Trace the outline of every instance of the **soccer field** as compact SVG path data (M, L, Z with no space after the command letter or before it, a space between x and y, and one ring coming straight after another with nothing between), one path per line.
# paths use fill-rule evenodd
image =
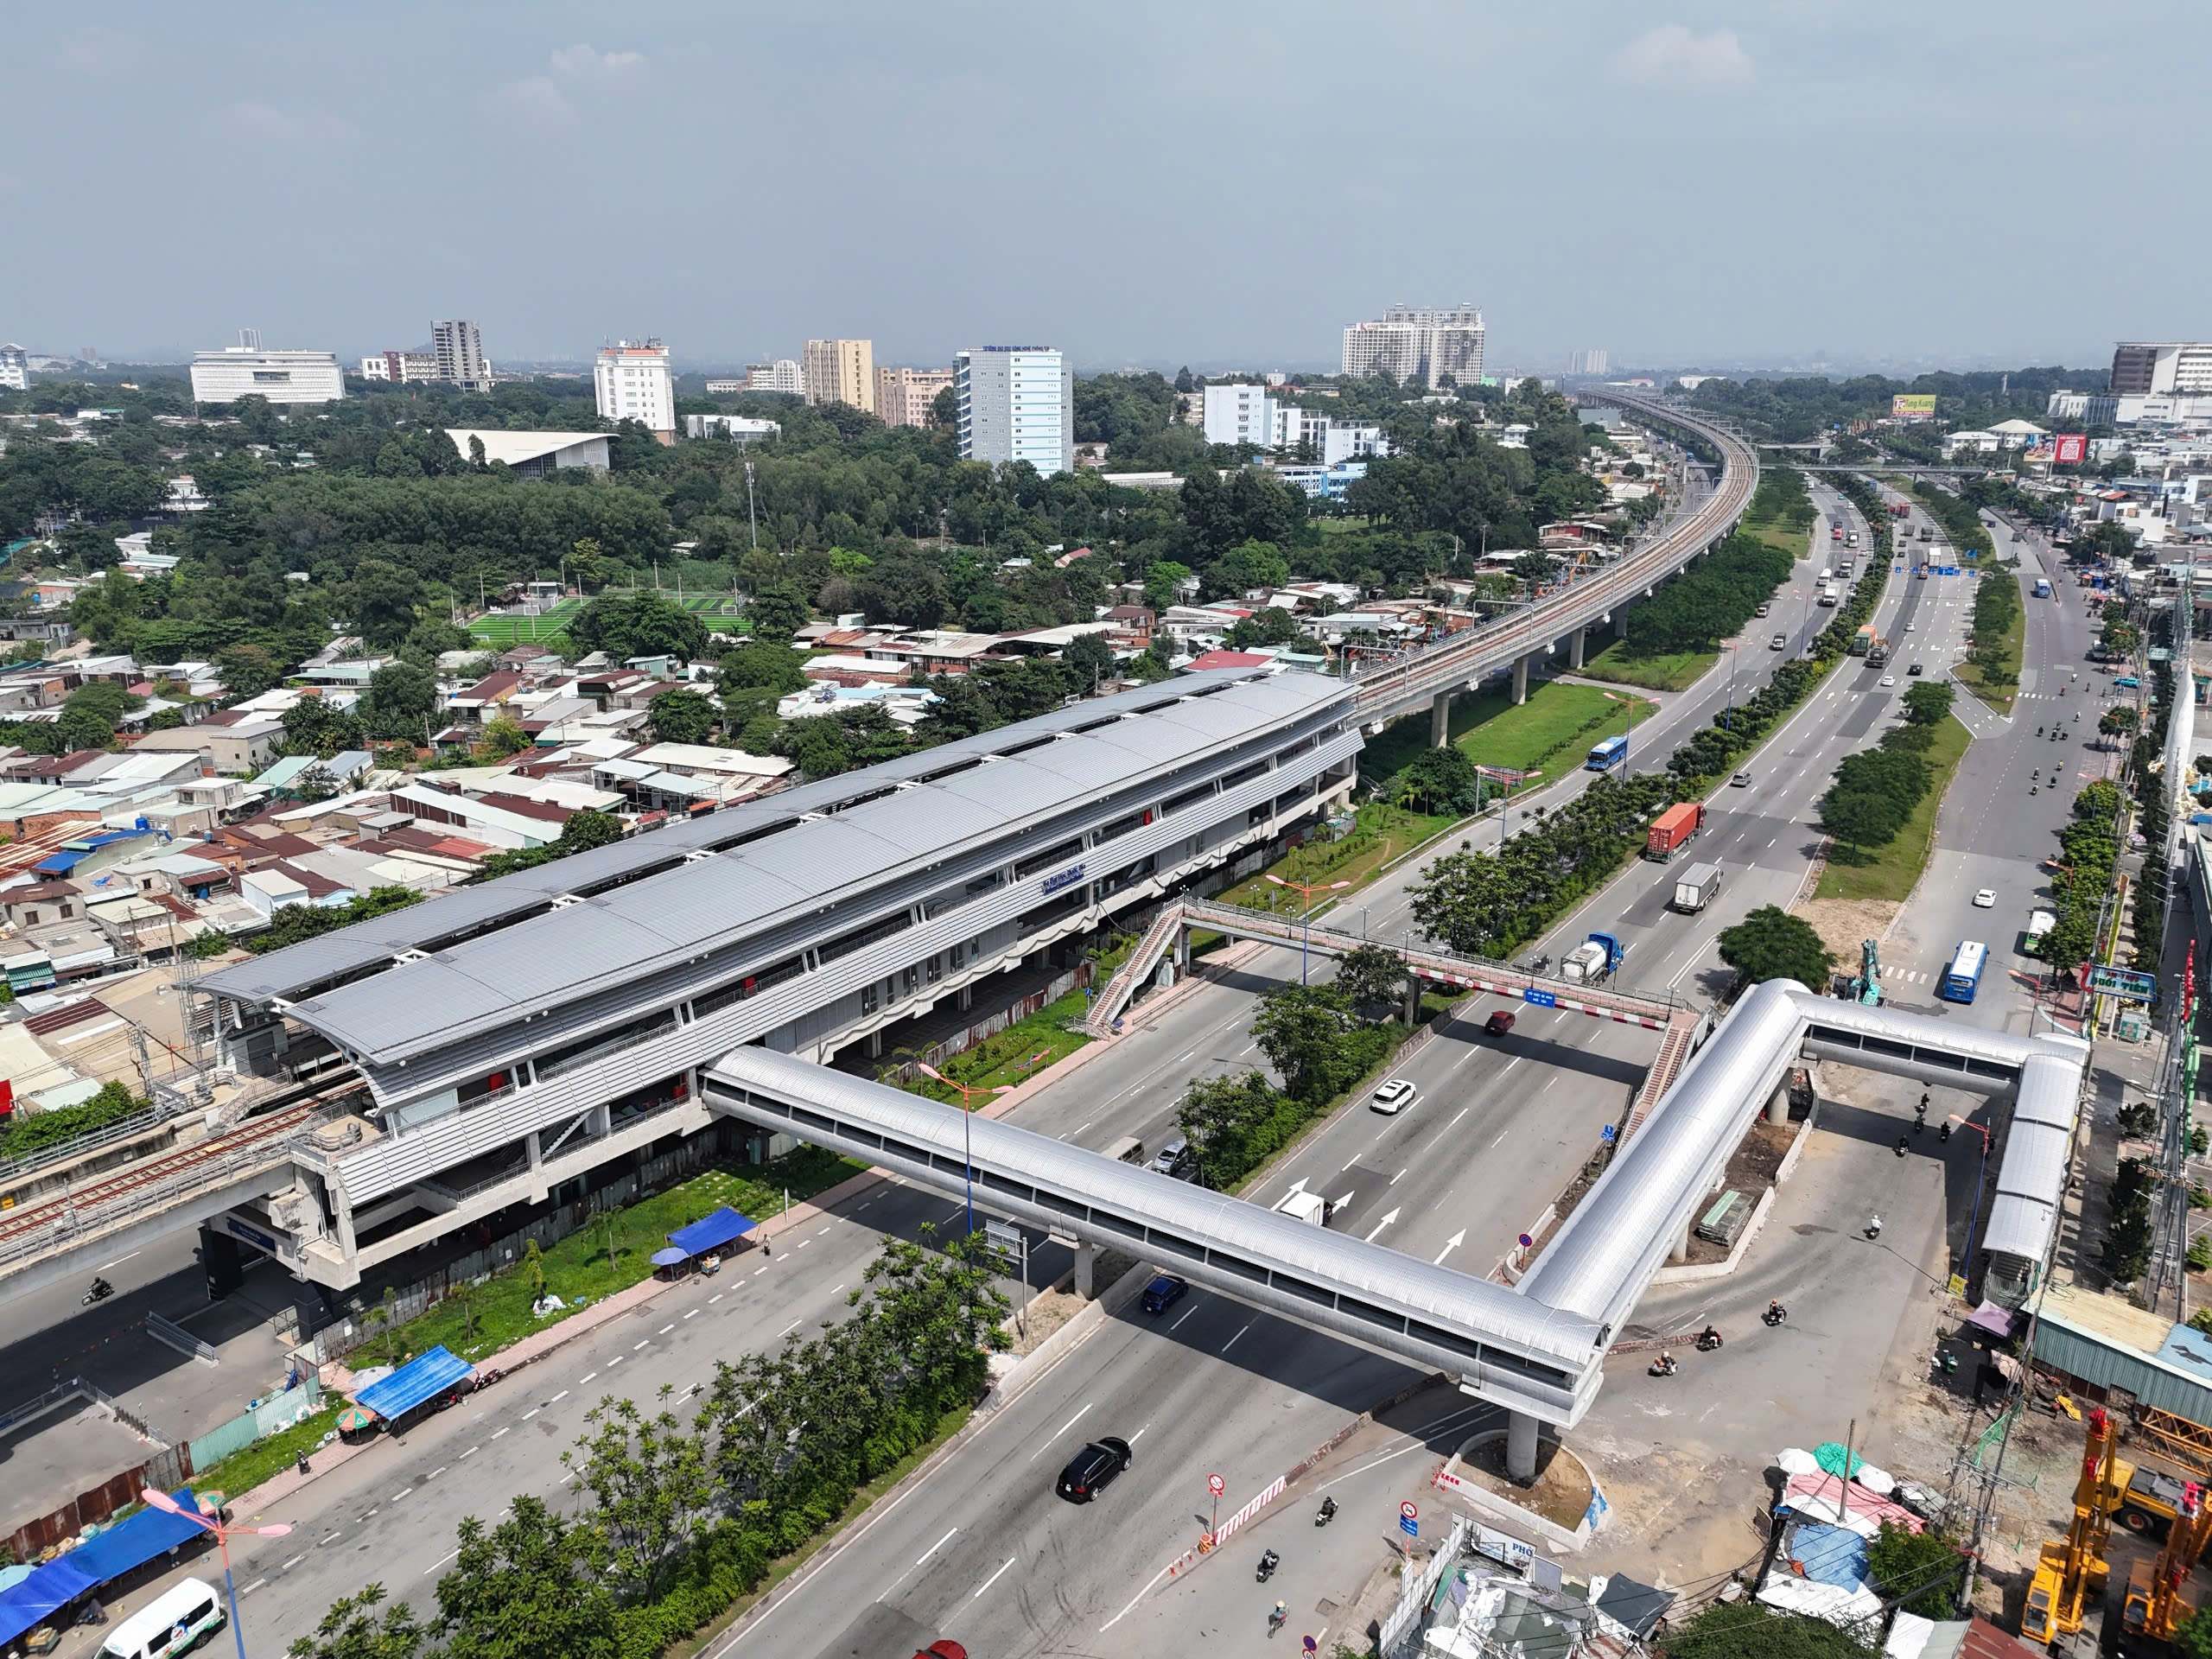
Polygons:
M503 614L490 615L475 619L467 626L473 637L485 644L502 649L518 643L551 643L563 636L566 623L582 611L582 601L566 599L543 615L534 617Z

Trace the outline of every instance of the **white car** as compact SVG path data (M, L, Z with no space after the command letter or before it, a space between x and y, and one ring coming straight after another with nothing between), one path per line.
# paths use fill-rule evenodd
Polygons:
M1393 1116L1412 1103L1417 1096L1417 1089L1410 1081L1394 1077L1375 1089L1370 1103L1373 1110Z
M1980 908L1991 908L1995 906L1997 896L1993 889L1983 888L1975 893L1973 901L1974 906Z
M1880 689L1893 688L1897 683L1897 677L1893 675L1884 675L1879 683Z

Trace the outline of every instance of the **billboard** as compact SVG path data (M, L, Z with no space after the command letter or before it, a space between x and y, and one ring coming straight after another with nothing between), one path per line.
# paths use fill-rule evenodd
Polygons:
M2087 439L2083 434L2059 434L2052 439L2055 462L2058 464L2081 464L2085 458Z
M1935 417L1936 399L1935 394L1894 394L1892 400L1891 419L1904 421L1916 421L1931 420Z

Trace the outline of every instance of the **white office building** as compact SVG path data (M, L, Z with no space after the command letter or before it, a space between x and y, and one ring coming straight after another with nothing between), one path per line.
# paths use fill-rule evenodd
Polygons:
M2116 345L2110 375L2109 391L2118 397L2164 394L2212 393L2212 342L2123 342Z
M779 422L723 414L693 414L683 416L685 436L696 440L714 436L728 438L742 448L780 435L782 428Z
M491 366L485 359L480 332L474 322L462 318L434 321L431 347L439 378L466 391L488 390L491 379Z
M669 353L658 337L639 342L622 341L600 349L594 369L597 412L610 421L636 420L647 428L664 443L673 443L676 432Z
M988 346L956 354L955 379L958 449L962 458L995 464L1024 460L1046 474L1073 469L1073 371L1064 353L1055 348Z
M434 353L416 351L387 351L361 359L360 372L363 378L395 384L434 382L441 378L437 357Z
M2117 412L2117 399L2108 393L2087 393L2059 389L2050 393L2047 404L2047 414L2051 419L2089 424L2113 424Z
M23 391L28 389L29 378L28 356L23 348L16 343L0 346L0 389Z
M1275 447L1274 423L1278 407L1263 385L1240 383L1207 385L1204 388L1203 425L1206 442L1211 444L1249 444L1264 448Z
M786 359L762 364L749 365L743 390L753 392L765 392L804 397L807 389L803 366L798 360Z
M1344 331L1342 372L1358 378L1385 372L1402 384L1418 382L1431 391L1440 390L1447 374L1454 385L1478 383L1482 376L1484 329L1481 311L1470 304L1446 310L1400 306L1391 306L1380 321L1354 323Z
M194 398L200 404L229 404L245 395L260 395L276 405L315 404L343 399L343 371L333 353L302 350L273 350L243 345L196 353L189 369Z

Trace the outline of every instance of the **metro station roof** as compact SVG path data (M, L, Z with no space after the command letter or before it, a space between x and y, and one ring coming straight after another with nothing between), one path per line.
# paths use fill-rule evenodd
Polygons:
M1076 804L1133 787L1351 696L1350 684L1316 675L1224 671L1116 695L752 802L461 891L207 976L203 989L252 1002L302 996L286 1013L375 1065L410 1058L515 1015L584 997L677 958L703 957L879 887L901 871L929 868ZM857 906L849 919L824 920L825 933L866 920Z

